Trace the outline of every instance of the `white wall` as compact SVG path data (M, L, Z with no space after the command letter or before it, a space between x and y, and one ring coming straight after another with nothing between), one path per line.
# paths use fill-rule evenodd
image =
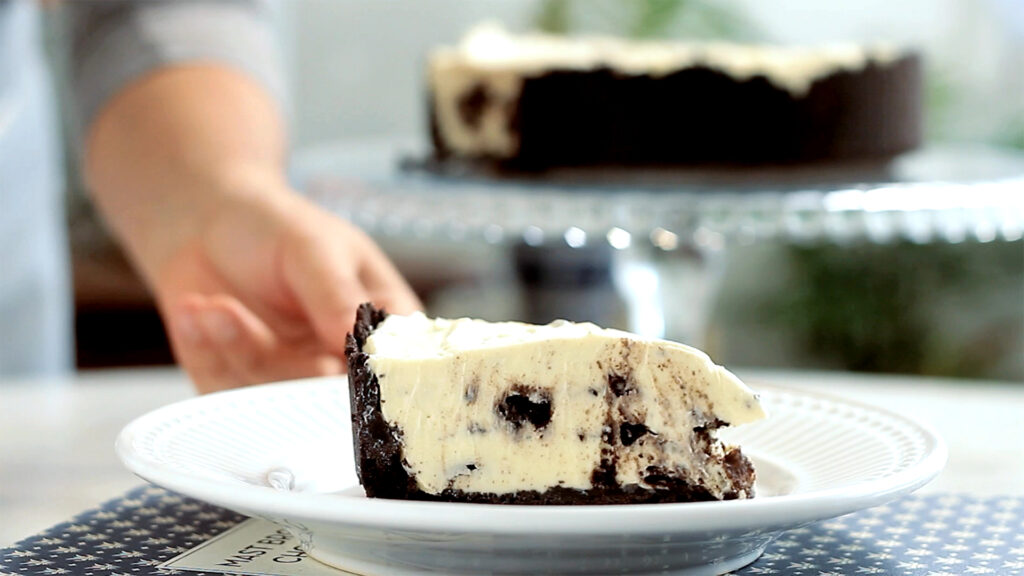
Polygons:
M485 18L498 18L515 26L524 25L532 3L522 1L410 0L302 0L284 3L285 34L292 78L294 107L296 111L295 134L297 146L345 137L385 133L415 134L423 125L423 67L425 55L433 45L455 42L466 28Z

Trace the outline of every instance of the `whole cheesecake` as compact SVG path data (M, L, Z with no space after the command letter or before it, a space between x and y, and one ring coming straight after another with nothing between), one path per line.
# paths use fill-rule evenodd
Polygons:
M420 314L407 316L389 315L366 304L361 307L347 347L355 456L359 479L369 497L505 504L620 504L753 498L755 469L738 447L728 446L717 438L718 428L755 421L765 416L755 393L697 349L666 341L652 340L590 324L560 321L544 326L510 322L492 323L471 319L432 319Z
M535 34L515 36L496 26L482 26L470 31L458 46L435 49L428 61L429 110L434 159L472 161L505 169L534 171L567 166L683 166L717 164L789 164L887 159L918 146L922 138L922 86L920 58L914 53L888 46L838 45L795 47L717 43L640 42L600 37L569 38Z

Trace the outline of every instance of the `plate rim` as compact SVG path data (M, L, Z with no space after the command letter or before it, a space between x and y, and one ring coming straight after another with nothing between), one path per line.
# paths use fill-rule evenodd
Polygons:
M129 470L152 484L216 505L252 515L350 527L415 532L450 532L502 535L577 535L715 532L730 530L781 530L879 505L914 491L931 481L944 467L949 455L945 442L930 424L881 406L807 388L751 382L754 391L771 390L829 401L885 415L919 430L930 448L917 463L893 474L842 487L745 500L634 505L521 506L511 505L430 502L344 497L335 493L287 492L253 484L232 484L198 476L176 473L149 461L133 449L136 440L151 428L151 424L188 408L197 409L203 405L240 400L243 395L264 395L269 390L342 386L347 392L347 378L341 375L270 383L196 396L157 408L132 420L121 430L115 443L115 452ZM453 506L463 513L452 515Z

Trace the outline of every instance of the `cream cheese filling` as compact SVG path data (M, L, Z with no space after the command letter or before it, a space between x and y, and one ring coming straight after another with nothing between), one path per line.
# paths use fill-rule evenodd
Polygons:
M623 424L641 424L648 431L633 442L615 447L616 479L620 485L642 484L648 466L681 473L706 485L716 496L729 491L728 480L693 444L693 429L718 419L736 426L765 417L755 393L697 349L665 341L645 340L623 332L567 322L538 326L515 323L491 323L469 319L445 320L416 315L386 317L363 346L380 387L381 407L385 421L400 430L404 463L423 491L436 494L446 489L499 494L528 490L544 491L554 487L592 489L592 475L602 462L602 437ZM538 412L523 417L522 408L536 407Z

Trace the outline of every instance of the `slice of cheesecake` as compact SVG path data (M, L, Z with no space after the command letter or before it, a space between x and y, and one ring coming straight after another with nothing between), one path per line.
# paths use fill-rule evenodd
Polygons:
M493 323L471 319L432 319L420 314L392 316L365 303L360 309L347 348L356 465L360 480L369 497L511 504L612 504L733 499L753 497L754 468L738 447L724 445L715 435L718 428L759 420L765 416L755 393L697 349L666 341L645 339L625 332L563 321L541 326L511 322Z

